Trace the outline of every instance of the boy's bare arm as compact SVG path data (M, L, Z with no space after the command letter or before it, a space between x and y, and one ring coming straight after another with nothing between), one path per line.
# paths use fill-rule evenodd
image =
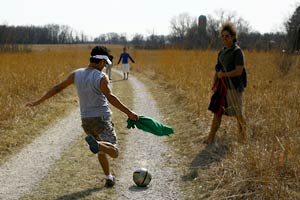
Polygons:
M67 78L61 82L57 84L51 88L42 96L39 99L26 103L26 106L30 106L29 107L38 105L44 101L50 98L60 92L64 89L70 85L74 83L74 72L70 73Z

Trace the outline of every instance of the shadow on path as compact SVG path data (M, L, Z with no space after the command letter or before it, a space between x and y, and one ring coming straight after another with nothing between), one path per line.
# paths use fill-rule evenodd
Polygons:
M124 81L128 81L124 79L117 79L115 80L110 80L111 83L114 83Z
M96 188L92 188L81 191L75 192L70 194L64 195L54 200L74 200L81 199L85 197L89 196L94 192L98 192L102 190L104 188L102 187L94 187Z
M189 172L185 175L181 176L184 181L190 181L198 177L198 170L200 169L204 169L209 168L212 163L219 162L225 157L229 149L228 146L224 145L223 145L212 144L208 145L195 157L191 163Z
M139 187L135 185L133 185L129 187L129 190L135 192L139 192L147 190L149 187Z

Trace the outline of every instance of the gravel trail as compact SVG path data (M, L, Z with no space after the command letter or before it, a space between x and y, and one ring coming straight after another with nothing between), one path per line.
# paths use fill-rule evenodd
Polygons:
M181 199L179 187L179 177L171 166L174 162L171 152L172 150L168 148L167 137L159 137L142 131L135 128L131 130L125 145L126 147L124 154L124 160L117 162L120 162L122 166L121 170L122 174L117 177L116 191L118 192L116 199L149 200L177 200ZM148 116L162 122L160 114L155 101L143 84L133 76L129 76L129 80L134 90L134 106L133 110L140 115ZM147 188L140 188L135 186L132 180L132 174L134 170L144 166L152 173L152 180Z
M133 128L127 137L122 159L118 160L120 163L120 173L117 177L117 183L115 186L116 193L114 199L122 200L127 199L138 200L136 199L151 200L177 200L182 199L178 183L180 182L174 168L174 159L171 154L166 141L167 137L159 137ZM44 134L37 138L20 152L5 163L0 166L0 200L17 200L23 195L29 192L38 185L42 178L46 176L51 167L60 156L67 149L71 142L82 134L81 122L78 108L63 119L54 125L47 128ZM134 89L134 109L138 114L148 116L160 121L162 120L158 109L154 100L143 84L131 75L128 80ZM132 174L134 170L145 166L152 174L152 180L149 186L145 188L140 188L135 186L132 180ZM114 70L115 74L121 72Z
M27 193L38 184L41 179L46 176L48 171L55 162L55 161L59 159L61 154L70 144L75 138L82 134L79 110L75 110L68 115L68 116L52 126L47 128L44 134L37 138L20 152L5 163L0 168L0 200L14 200L19 199L22 195Z

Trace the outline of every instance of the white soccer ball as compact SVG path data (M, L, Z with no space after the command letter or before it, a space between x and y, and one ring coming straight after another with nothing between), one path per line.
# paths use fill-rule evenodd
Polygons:
M135 170L133 174L133 180L136 185L142 187L146 187L150 182L152 178L151 173L145 168L141 168L136 170Z

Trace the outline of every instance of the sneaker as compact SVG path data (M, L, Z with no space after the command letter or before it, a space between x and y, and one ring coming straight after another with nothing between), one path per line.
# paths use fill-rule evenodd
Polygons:
M104 179L106 180L105 187L113 187L115 184L115 178L113 175L112 179Z
M89 145L89 147L92 153L93 152L95 154L97 154L99 151L99 145L95 138L93 136L89 135L88 134L85 138L86 141Z

